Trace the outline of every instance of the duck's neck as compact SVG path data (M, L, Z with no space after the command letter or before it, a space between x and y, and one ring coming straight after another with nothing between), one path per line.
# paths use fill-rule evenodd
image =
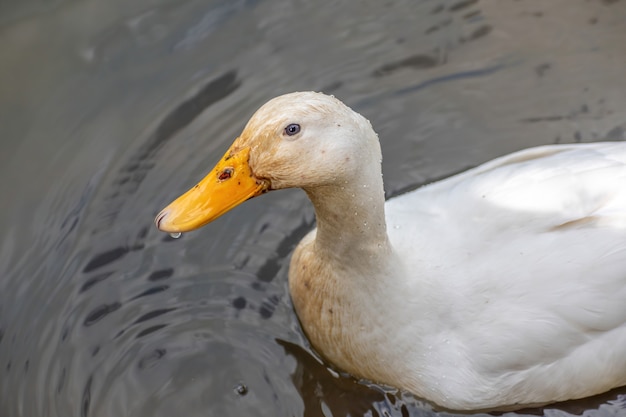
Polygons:
M378 261L381 256L386 256L390 250L386 227L384 208L385 201L382 177L377 160L374 164L378 169L365 170L352 180L344 183L315 187L306 191L315 208L317 223L317 230L315 243L316 251L328 257L342 259L355 259L367 264L369 259L374 263Z

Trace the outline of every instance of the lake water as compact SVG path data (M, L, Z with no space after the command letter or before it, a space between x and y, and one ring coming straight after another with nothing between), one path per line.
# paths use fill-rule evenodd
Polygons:
M334 2L259 0L169 0L47 1L24 0L0 2L0 412L1 416L86 416L430 416L438 413L427 403L389 388L354 381L323 364L309 346L291 306L287 288L287 268L291 249L314 224L313 210L301 190L280 191L252 200L206 227L176 240L154 229L154 214L209 171L257 108L275 95L298 90L315 90L333 94L370 119L381 138L387 194L392 195L453 174L511 151L542 144L626 139L626 2L570 0L421 0ZM626 416L626 390L622 389L598 397L519 413L552 416Z

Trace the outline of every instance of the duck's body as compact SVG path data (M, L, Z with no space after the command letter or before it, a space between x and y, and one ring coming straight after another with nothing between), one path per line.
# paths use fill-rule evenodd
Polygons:
M484 409L547 403L592 395L626 384L626 142L552 146L531 149L500 158L469 171L384 202L378 139L367 121L333 98L313 93L297 93L272 100L255 114L209 180L221 184L226 166L241 155L246 160L245 177L255 178L253 196L269 189L302 186L315 206L318 228L302 240L292 257L289 282L295 309L312 344L332 363L353 375L402 388L449 409ZM193 229L225 211L219 208L209 216L189 215L190 200L195 210L200 197L193 190L159 214L157 221L160 229L173 232ZM296 139L282 131L298 122ZM251 197L243 192L240 201Z
M549 146L522 151L491 162L467 172L392 199L385 204L388 246L365 248L361 254L352 242L346 254L335 257L343 249L328 249L332 242L316 247L315 231L302 241L293 258L290 273L290 288L297 312L313 345L334 364L353 374L404 388L449 409L491 408L506 405L547 403L592 395L626 384L626 143L601 143L590 145ZM338 212L359 212L357 207L337 207ZM367 241L368 227L362 227L362 241ZM358 262L341 262L343 256Z

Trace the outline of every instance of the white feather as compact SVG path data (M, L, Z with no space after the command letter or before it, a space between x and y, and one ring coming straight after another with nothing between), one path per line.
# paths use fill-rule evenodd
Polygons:
M301 241L291 259L289 282L294 307L313 346L332 363L356 376L402 388L446 408L467 410L519 407L591 396L626 384L626 142L547 146L517 152L385 202L380 166L381 155L379 141L369 122L334 98L311 92L290 94L273 99L256 112L220 164L236 172L250 172L247 186L268 189L300 187L307 192L315 208L318 227ZM177 221L199 226L211 219L194 217L214 209L192 190L166 208L155 220L163 231L176 231ZM240 201L228 201L228 190L237 190L241 182L214 179L215 169L205 179L198 192L220 186L219 207L231 207ZM285 127L295 123L302 129L289 135ZM247 166L232 165L248 152Z

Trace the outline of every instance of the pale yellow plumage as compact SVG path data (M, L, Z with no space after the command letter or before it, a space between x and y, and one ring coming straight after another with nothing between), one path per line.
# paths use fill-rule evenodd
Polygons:
M289 283L294 305L307 336L322 355L337 366L360 377L402 388L446 408L471 410L540 404L593 395L626 384L626 142L539 147L515 153L385 202L380 167L381 155L377 137L369 122L334 98L316 93L294 93L271 100L256 113L217 168L199 184L205 193L220 187L245 187L238 201L217 202L227 207L270 189L303 187L315 206L318 228L303 239L292 257ZM157 218L158 227L166 231L188 231L222 214L207 214L187 197L171 204ZM249 151L247 183L215 178L228 169L240 170L239 165L228 166L230 159ZM302 129L293 136L284 133L287 125L296 123ZM196 194L194 202L206 194Z

